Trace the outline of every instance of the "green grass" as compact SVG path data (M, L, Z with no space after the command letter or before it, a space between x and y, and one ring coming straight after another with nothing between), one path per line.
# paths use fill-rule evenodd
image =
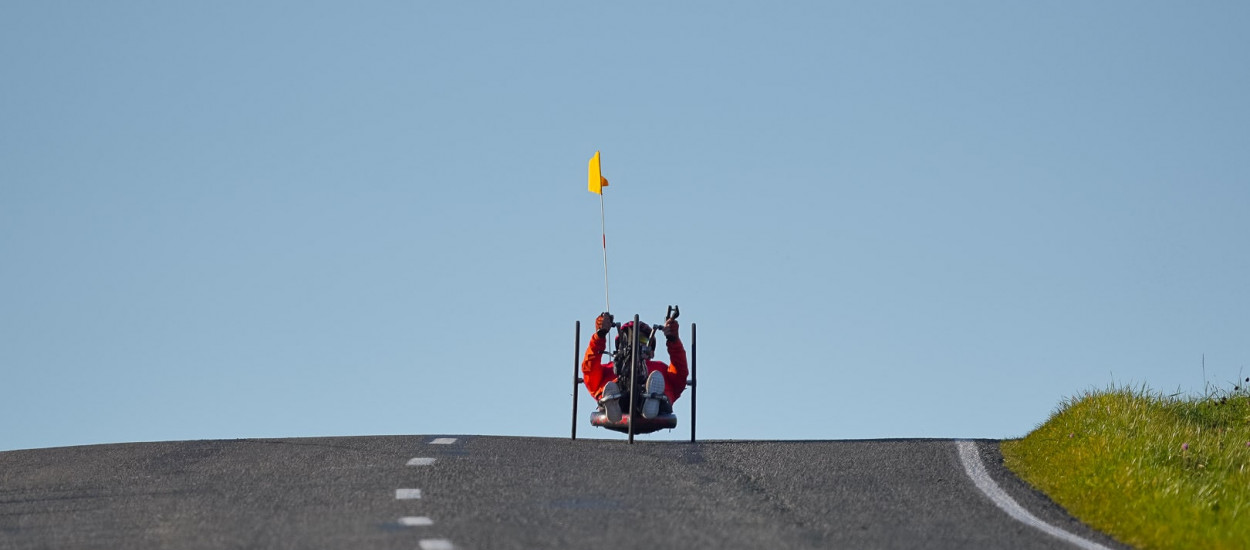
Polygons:
M1250 548L1250 392L1242 382L1229 390L1212 391L1201 397L1166 396L1143 389L1117 388L1090 392L1067 400L1051 418L1024 438L1001 444L1006 466L1084 522L1128 544L1141 548Z

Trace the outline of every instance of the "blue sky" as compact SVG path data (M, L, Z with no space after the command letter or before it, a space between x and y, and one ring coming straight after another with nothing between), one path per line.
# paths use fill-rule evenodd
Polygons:
M1115 383L1200 393L1204 378L1219 385L1250 374L1250 215L1250 8L1240 2L966 2L589 4L585 3L317 2L10 2L0 12L0 449L178 439L432 433L566 436L569 429L574 320L590 323L605 306L598 197L585 191L586 162L603 151L612 311L656 322L674 302L699 329L700 437L750 439L1020 436L1044 420L1064 397ZM591 428L583 389L580 435L617 437ZM685 425L657 438L688 438ZM688 396L676 410L687 421Z

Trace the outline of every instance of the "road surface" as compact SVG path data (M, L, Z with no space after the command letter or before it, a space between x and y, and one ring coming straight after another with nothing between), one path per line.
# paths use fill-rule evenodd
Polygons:
M0 452L0 549L75 548L509 549L514 548L936 548L1050 549L1079 547L1011 517L972 482L955 440L741 441L673 442L563 439L433 435L256 440L220 440L102 445ZM1001 467L997 441L976 441L976 448L994 482L1036 518L1097 545L1122 549L1115 541L1082 525Z

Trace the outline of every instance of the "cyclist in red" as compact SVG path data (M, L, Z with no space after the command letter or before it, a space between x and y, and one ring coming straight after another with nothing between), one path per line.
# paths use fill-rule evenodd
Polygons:
M620 422L623 409L639 412L648 419L672 412L672 405L685 390L689 372L684 347L679 337L679 325L675 318L667 319L661 328L665 338L670 364L652 360L656 346L653 327L639 322L638 331L639 360L637 373L640 397L644 397L640 407L631 406L629 389L631 340L634 322L628 322L619 328L615 343L616 350L610 362L600 363L600 356L604 354L608 333L614 325L612 315L605 311L596 320L595 331L584 354L581 368L585 386L596 399L611 422Z

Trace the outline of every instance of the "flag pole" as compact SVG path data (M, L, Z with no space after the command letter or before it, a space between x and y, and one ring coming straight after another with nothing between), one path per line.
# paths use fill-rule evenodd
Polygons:
M600 196L601 218L601 237L603 249L605 289L605 311L610 311L607 259L606 244L606 225L604 211L603 187L608 186L608 181L602 177L600 158L600 152L597 150L590 160L588 166L588 190Z
M606 245L606 228L604 210L604 203L603 194L599 192L601 207L601 233L603 248L604 271L605 279L605 311L611 311L609 295L608 272Z

